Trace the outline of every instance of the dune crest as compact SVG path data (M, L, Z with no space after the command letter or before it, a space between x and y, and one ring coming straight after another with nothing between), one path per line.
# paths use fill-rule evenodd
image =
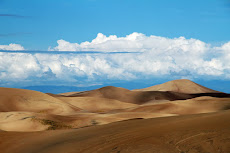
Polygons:
M175 80L171 81L161 84L145 88L141 89L137 89L133 91L171 91L175 92L191 94L202 93L221 93L218 91L216 91L200 85L190 80L186 79L178 79L180 80Z

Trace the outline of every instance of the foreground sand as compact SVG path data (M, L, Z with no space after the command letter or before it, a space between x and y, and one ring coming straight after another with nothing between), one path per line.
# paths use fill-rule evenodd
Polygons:
M228 122L230 115L230 110L217 113L202 114L196 115L190 115L175 117L159 118L142 120L140 119L118 122L105 125L90 127L81 129L65 130L49 131L28 133L6 132L0 132L0 148L1 152L8 153L64 153L79 152L83 153L102 152L114 152L116 153L121 152L128 153L132 152L161 153L180 153L184 152L195 153L201 152L218 153L226 153L230 151L230 122Z
M80 92L73 92L56 95L27 90L7 88L0 88L0 153L48 153L99 152L137 152L176 153L219 152L221 153L230 152L230 122L228 121L230 117L230 95L209 89L187 80L177 80L148 88L131 91L123 88L111 87L106 87L90 91Z

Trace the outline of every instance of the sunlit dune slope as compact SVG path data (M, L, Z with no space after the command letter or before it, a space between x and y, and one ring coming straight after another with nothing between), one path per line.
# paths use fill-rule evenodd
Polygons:
M57 95L65 96L69 96L80 92L68 92L66 93L61 93Z
M4 88L0 87L0 112L17 111L21 111L36 112L45 111L49 113L58 114L68 113L73 112L81 110L75 106L65 103L53 97L43 93L35 91L22 89L8 88Z
M33 119L38 117L42 115L41 114L32 112L0 112L0 129L6 131L41 131L48 130L46 129L50 126L49 125L45 125L40 122L35 122Z
M117 100L105 98L91 97L57 97L58 99L82 109L85 110L92 112L97 112L102 113L106 111L120 109L124 109L137 106L138 105L134 104L123 102Z
M153 86L146 88L133 90L136 91L170 91L184 93L192 94L197 93L219 93L221 92L217 91L207 88L189 80L185 79L181 79L179 80L175 80L171 81L161 84Z

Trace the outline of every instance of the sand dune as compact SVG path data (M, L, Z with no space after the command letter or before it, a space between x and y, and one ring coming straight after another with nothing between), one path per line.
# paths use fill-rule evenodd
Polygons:
M87 111L94 112L103 113L111 110L124 109L137 106L138 105L134 104L123 102L117 100L105 98L87 97L58 97L58 99L62 100L62 101L70 104Z
M23 112L3 112L1 113L0 114L0 130L7 131L19 131L21 132L36 131L53 130L64 129L81 128L86 127L106 124L114 122L133 119L140 118L146 119L149 118L161 117L172 116L176 116L173 114L158 113L138 112L127 112L111 114L106 114L84 113L77 113L73 115L66 115L68 116L61 115L45 114L41 113Z
M183 94L183 93L170 92L166 91L167 92L155 91L131 91L127 89L116 87L111 86L107 86L99 89L89 91L81 92L74 94L68 96L71 97L92 97L101 98L114 99L119 101L137 104L141 104L145 103L149 101L158 100L179 100L191 98L196 97L196 95Z
M179 115L192 114L207 113L212 112L216 112L224 110L230 109L230 99L228 98L224 98L206 97L199 97L195 98L186 100L181 100L169 102L166 102L157 104L145 105L134 108L131 108L125 111L134 112L147 112L158 113L177 114Z
M55 98L46 94L40 92L29 90L22 89L6 88L0 88L0 112L16 111L20 111L37 112L44 111L48 113L57 114L67 113L74 112L80 110L79 108L70 105L62 102L62 101Z
M101 152L99 153L108 152L112 152L137 153L141 152L150 153L165 153L200 152L202 153L207 152L211 153L224 152L230 152L230 122L226 122L230 116L230 111L222 111L224 112L214 113L193 115L174 117L159 118L142 120L133 120L114 123L105 125L73 130L65 130L48 132L20 133L10 133L0 132L0 150L4 153L20 153L31 152L47 153L53 152L57 153L70 152L88 153ZM7 146L14 146L12 147L5 147Z
M76 105L84 111L78 111L66 114L59 114L59 115L44 111L39 113L27 112L4 112L0 113L0 129L7 131L40 131L54 128L52 129L80 128L89 126L106 124L119 121L140 118L144 119L151 118L173 116L191 114L208 113L212 112L216 112L229 109L230 107L230 99L226 98L200 97L192 99L169 102L156 103L144 105L139 105L121 102L114 100L100 98L96 99L89 97L87 97L84 102L84 97L60 97L64 102L69 103Z
M197 93L219 93L219 91L217 91L207 88L189 80L185 79L181 79L179 80L175 80L171 81L158 85L157 85L142 89L137 89L133 91L170 91L182 93L194 94Z
M193 98L198 97L206 96L215 97L229 97L230 99L230 95L228 94L217 91L215 91L199 85L191 81L187 80L175 80L161 85L150 87L150 88L155 90L156 88L156 91L145 91L145 89L136 90L130 91L130 90L118 87L109 86L94 90L89 91L79 92L73 94L69 94L64 97L87 97L102 98L118 100L118 101L137 104L142 104L155 101L164 100L174 101L175 100L184 100ZM184 92L181 91L186 91Z
M127 89L117 87L109 86L94 90L81 92L73 92L58 94L47 93L47 94L35 91L9 88L0 88L0 153L13 153L36 152L42 153L59 152L101 152L139 152L173 153L180 152L230 152L230 122L228 122L230 115L230 94L223 93L206 88L188 80L176 80L159 85L143 89L131 91Z

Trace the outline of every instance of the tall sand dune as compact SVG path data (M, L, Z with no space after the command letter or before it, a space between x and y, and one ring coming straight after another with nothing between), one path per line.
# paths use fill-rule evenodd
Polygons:
M196 83L192 81L185 79L181 79L179 80L175 80L171 81L161 84L145 88L141 89L137 89L133 91L170 91L182 93L194 94L197 93L219 93L221 92L217 91L207 88Z

